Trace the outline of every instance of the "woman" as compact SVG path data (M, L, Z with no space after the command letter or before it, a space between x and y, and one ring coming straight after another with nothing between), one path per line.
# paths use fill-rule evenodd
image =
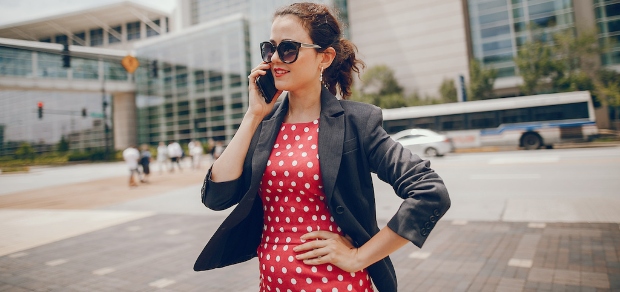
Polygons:
M395 272L388 255L410 241L420 247L437 221L449 208L450 201L442 179L424 161L392 140L382 128L381 110L375 106L336 99L337 92L344 98L350 96L353 71L358 72L362 64L355 56L355 48L348 40L342 39L340 25L326 7L319 4L299 3L277 9L272 25L270 42L261 44L263 63L254 68L249 76L249 107L237 132L226 149L208 172L202 190L202 201L209 208L219 211L238 204L209 241L195 264L194 270L212 269L246 261L258 255L260 275L260 291L372 291L372 284L380 291L397 291ZM371 172L392 185L397 194L404 200L398 212L382 230L377 227ZM256 88L255 79L267 71L272 71L279 94L284 90L289 92L281 103L266 104Z

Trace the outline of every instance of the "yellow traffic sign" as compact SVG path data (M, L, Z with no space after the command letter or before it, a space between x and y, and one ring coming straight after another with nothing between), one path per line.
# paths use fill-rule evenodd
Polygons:
M129 74L134 73L139 66L139 61L134 57L129 55L127 56L126 56L122 59L121 64Z

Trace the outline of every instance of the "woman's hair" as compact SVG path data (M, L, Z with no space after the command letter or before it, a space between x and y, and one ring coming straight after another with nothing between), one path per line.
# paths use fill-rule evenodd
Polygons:
M317 51L321 52L330 47L334 48L336 52L335 58L331 65L323 71L323 81L331 93L336 95L339 90L344 100L351 95L351 89L353 81L353 71L359 74L361 69L365 68L365 64L355 56L357 49L353 43L346 39L342 38L342 33L341 24L325 5L313 3L296 3L279 8L274 14L274 18L279 16L292 15L297 16L300 20L302 25L307 31L314 44L321 46Z

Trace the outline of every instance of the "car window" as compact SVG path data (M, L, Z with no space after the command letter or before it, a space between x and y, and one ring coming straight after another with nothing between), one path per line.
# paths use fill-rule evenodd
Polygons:
M420 137L423 135L415 135L411 134L413 135L408 135L398 138L397 141L402 140L414 138Z

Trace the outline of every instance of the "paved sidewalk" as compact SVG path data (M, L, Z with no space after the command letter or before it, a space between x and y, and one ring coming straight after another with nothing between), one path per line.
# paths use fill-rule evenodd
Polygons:
M617 223L577 224L547 224L451 221L440 222L422 250L409 245L392 255L399 281L399 291L620 291L620 229ZM207 221L205 216L160 214L8 255L0 258L0 291L228 291L233 292L258 291L258 266L256 259L233 267L197 273L191 270L194 260L223 217Z
M197 273L191 270L195 259L228 212L211 212L199 204L199 192L205 169L199 172L189 171L171 174L152 174L152 183L135 188L128 188L125 175L94 180L52 184L46 182L46 187L9 193L0 196L0 291L195 291L258 292L258 265L256 259L232 267ZM464 221L461 213L452 213L439 223L421 250L410 244L392 255L401 291L620 291L620 221L612 223L548 223L523 221L529 204L515 204L506 211L515 222L496 221ZM394 213L381 209L379 215L381 226L386 224L384 213Z

